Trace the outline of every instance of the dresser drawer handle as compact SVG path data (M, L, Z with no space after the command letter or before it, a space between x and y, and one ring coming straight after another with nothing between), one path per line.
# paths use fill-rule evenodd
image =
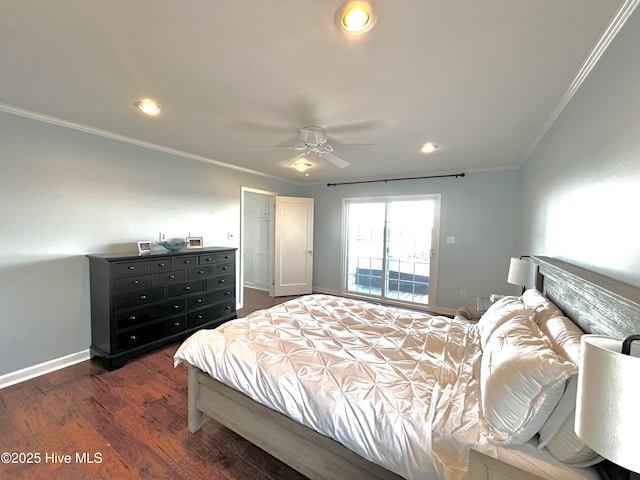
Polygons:
M227 306L226 305L225 310L231 310L231 306Z
M199 274L203 275L205 272L202 270L198 271Z
M228 255L223 258L225 259L230 259L230 255L229 257Z
M184 260L183 264L184 263L185 264L189 264L192 262L189 260Z
M196 303L201 303L203 302L202 298L198 298L197 300L196 298Z
M147 295L142 295L141 294L140 299L143 300L147 299Z
M201 319L204 317L200 314L199 314L195 317L200 320Z
M226 266L221 269L223 270L227 270L230 268Z
M161 267L165 267L165 263L159 263L158 266Z
M208 258L206 258L205 261L207 262L211 262L212 260L212 258L210 257Z
M180 309L180 305L177 305L177 304L172 307L176 310Z
M185 290L187 291L191 290L191 286L185 286L184 289Z
M139 338L135 335L131 335L130 338L131 341L137 341L138 339Z
M134 315L132 315L127 318L131 321L134 321L138 318Z
M128 266L128 270L135 270L135 266L131 265L132 266Z
M231 291L226 291L225 294L226 295L228 296L231 295Z
M133 279L132 284L137 285L140 283L139 280L134 280Z
M220 279L219 281L218 279L218 283L222 284L226 282L225 281L224 279Z
M180 326L180 322L174 322L173 326L174 325L176 327Z
M169 277L167 278L171 279L175 279L175 275L169 275Z

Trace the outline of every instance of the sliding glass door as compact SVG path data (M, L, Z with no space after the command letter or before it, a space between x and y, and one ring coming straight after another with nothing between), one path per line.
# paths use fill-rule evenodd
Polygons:
M431 306L431 300L435 301L435 276L437 261L437 242L439 226L440 195L436 195L420 196L349 199L344 200L344 217L345 245L343 257L345 269L344 288L346 292L375 297L382 297L396 301Z

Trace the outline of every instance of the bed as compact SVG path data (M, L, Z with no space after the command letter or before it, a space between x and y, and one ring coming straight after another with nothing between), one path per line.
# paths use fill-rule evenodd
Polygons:
M176 353L175 364L187 364L189 389L189 431L199 430L204 413L312 479L464 479L470 448L519 466L544 478L589 479L598 477L592 465L601 460L584 446L568 442L560 426L570 424L570 404L572 383L577 370L576 340L583 331L622 337L634 333L634 321L640 315L639 290L547 256L531 258L537 268L536 287L521 297L505 297L489 309L477 323L464 318L433 317L420 313L332 296L311 295L229 322L213 331L201 331L186 340ZM538 368L540 358L544 359L544 368Z

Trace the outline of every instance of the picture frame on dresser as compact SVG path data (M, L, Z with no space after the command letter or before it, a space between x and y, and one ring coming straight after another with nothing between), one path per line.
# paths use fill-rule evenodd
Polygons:
M151 242L147 240L143 241L138 241L137 243L138 247L138 251L140 254L145 253L151 252Z
M204 247L203 242L203 238L201 237L186 237L187 247L187 249L201 249Z
M91 340L90 355L110 370L119 368L129 361L167 344L179 342L201 328L214 328L229 320L236 318L236 248L222 247L206 247L197 251L159 252L120 254L100 254L88 255L90 276L91 316Z

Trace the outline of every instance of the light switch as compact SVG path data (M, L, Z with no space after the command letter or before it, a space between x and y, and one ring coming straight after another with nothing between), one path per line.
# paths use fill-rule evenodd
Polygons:
M446 239L446 243L449 244L455 244L455 240L456 240L455 236L447 236Z

